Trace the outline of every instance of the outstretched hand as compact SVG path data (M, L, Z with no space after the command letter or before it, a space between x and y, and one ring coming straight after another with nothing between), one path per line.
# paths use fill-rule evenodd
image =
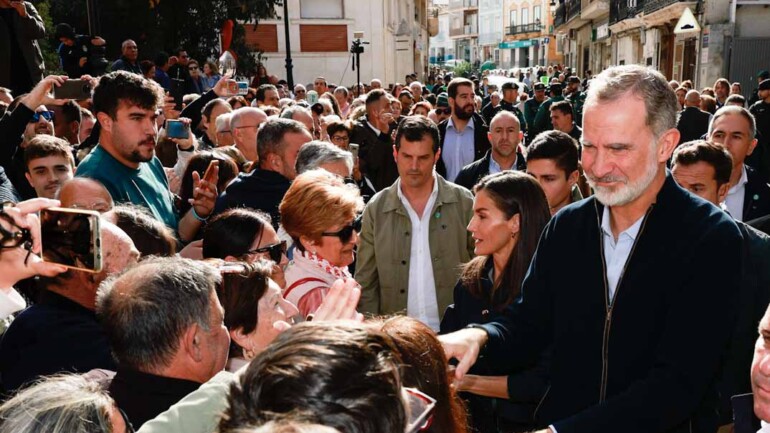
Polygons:
M460 382L476 361L481 349L488 339L488 335L483 329L473 328L468 328L448 334L439 336L439 340L443 347L447 360L455 358L460 361L455 370L455 377Z
M69 78L66 76L54 75L50 75L39 82L27 95L22 98L21 103L34 112L40 105L62 105L68 101L65 99L54 99L51 94L54 87L57 87L63 84Z

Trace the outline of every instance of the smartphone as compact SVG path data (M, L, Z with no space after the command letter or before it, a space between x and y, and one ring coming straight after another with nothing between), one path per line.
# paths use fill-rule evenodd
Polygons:
M167 137L170 138L185 139L189 138L190 131L188 126L183 122L179 120L166 120L166 129Z
M90 82L86 80L74 79L68 79L58 87L54 85L53 92L53 97L56 99L62 99L85 100L91 98L92 92L92 87Z
M359 154L359 144L351 143L349 145L349 150L353 156L355 158L353 159L358 158Z
M60 208L53 207L40 211L42 254L44 261L63 265L69 268L95 273L102 271L101 237L100 228L100 216L98 212L87 210Z
M171 79L171 83L170 94L174 99L175 105L173 110L180 111L183 109L183 99L185 92L185 81L181 79Z
M207 181L205 182L213 183L214 179L214 167L218 167L220 161L216 160L212 160L209 164L203 176L202 180Z
M238 95L239 91L239 87L237 82L236 81L231 79L227 79L227 96L229 97Z
M246 81L237 81L237 83L238 89L237 94L241 96L246 96L248 93L248 84L250 84Z

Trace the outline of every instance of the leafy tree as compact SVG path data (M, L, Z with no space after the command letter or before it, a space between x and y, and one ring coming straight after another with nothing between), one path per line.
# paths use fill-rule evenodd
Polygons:
M139 46L141 59L151 59L159 50L175 54L178 47L184 47L192 57L201 60L212 57L218 57L220 53L219 33L225 21L230 19L237 23L252 23L245 26L256 25L261 19L274 18L277 6L282 6L281 0L93 0L96 5L101 30L99 35L108 41L108 58L120 57L120 43L127 39L134 39ZM53 24L67 22L74 26L78 33L88 34L88 24L86 0L43 0L39 3L49 3ZM255 63L250 50L245 46L244 25L236 24L231 48L238 56L238 71L251 71Z

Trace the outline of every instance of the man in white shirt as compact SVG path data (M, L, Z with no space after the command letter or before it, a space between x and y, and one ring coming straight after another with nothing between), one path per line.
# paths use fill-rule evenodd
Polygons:
M755 120L752 114L743 107L727 106L718 110L713 117L709 127L708 135L713 142L724 145L733 157L733 168L725 204L731 215L738 221L750 221L761 217L770 214L770 187L758 172L745 164L745 160L753 152L757 145Z
M393 154L398 168L399 180L373 197L364 211L355 279L363 286L359 308L361 312L380 315L406 311L409 316L416 318L437 330L445 309L453 301L453 290L458 278L459 267L473 256L473 241L466 229L472 215L472 195L468 190L448 182L436 174L434 169L441 152L438 148L438 129L429 119L420 116L406 117L399 127Z

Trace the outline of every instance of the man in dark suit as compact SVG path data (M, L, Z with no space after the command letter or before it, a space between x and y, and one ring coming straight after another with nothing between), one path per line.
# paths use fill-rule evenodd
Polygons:
M720 397L719 412L719 425L727 425L733 423L733 413L731 405L731 397L750 392L752 387L747 372L750 368L752 352L756 338L756 327L770 302L770 237L742 222L737 222L744 239L742 283L740 287L737 320L724 363L720 380L717 385ZM719 145L700 140L677 147L672 159L672 175L679 185L706 200L718 206L727 194L732 166L732 158L728 151Z
M480 179L489 174L493 174L505 170L517 170L522 171L526 170L525 159L518 149L521 138L520 124L516 115L508 111L500 111L492 118L488 135L491 148L483 158L465 166L455 179L455 183L471 190Z
M398 172L396 164L392 156L393 141L389 132L391 123L396 121L390 109L390 103L385 92L379 88L368 93L366 100L366 116L355 124L349 141L359 145L360 171L371 183L377 192L392 185L398 177Z
M698 139L700 139L708 130L709 123L712 117L710 113L703 111L699 109L701 100L700 93L696 90L691 90L686 93L685 100L685 107L680 113L679 119L677 123L677 128L680 132L680 137L679 144Z
M463 78L455 78L450 82L447 90L450 107L452 111L451 117L439 124L441 156L436 166L436 171L448 181L454 181L462 168L471 162L481 159L491 147L488 137L488 128L480 114L475 112L473 84L470 80Z
M737 221L750 221L761 217L770 214L770 187L758 172L744 163L747 156L753 152L757 144L755 120L749 111L744 108L735 106L726 106L717 111L713 117L709 129L709 136L712 141L724 145L733 157L733 168L730 180L730 187L725 200L725 204L728 210Z

